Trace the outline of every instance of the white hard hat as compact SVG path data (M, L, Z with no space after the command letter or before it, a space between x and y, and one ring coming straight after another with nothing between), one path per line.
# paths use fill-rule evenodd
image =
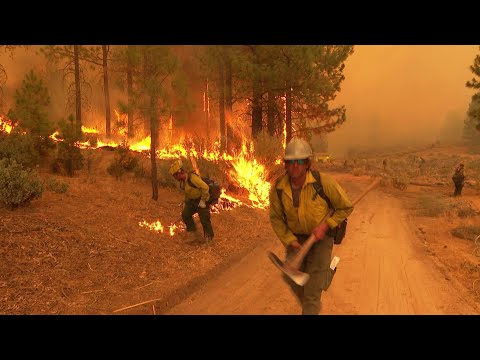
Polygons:
M284 160L294 160L305 159L309 158L313 156L312 150L309 144L305 140L298 138L294 138L287 144L285 153Z

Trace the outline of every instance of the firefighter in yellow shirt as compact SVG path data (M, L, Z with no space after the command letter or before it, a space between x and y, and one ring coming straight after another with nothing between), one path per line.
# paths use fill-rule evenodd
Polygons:
M270 218L272 227L277 236L286 248L287 258L294 255L311 234L315 234L317 241L306 255L300 270L311 275L308 281L303 287L296 284L287 276L283 277L297 297L302 307L302 315L316 315L320 313L321 297L322 291L327 289L332 276L329 271L334 240L331 234L336 227L352 213L353 206L345 192L335 179L327 174L321 173L321 183L325 194L329 199L335 211L327 221L319 225L329 210L328 204L318 193L314 185L317 181L310 168L311 164L312 150L309 144L302 139L294 138L287 144L284 158L286 174L279 178L270 191Z
M184 207L182 213L182 218L185 223L188 237L187 242L192 244L197 243L208 243L213 240L214 234L210 217L210 207L207 203L210 196L209 191L209 187L196 173L188 173L182 166L181 161L177 160L170 167L169 172L181 185L184 189L185 195ZM202 238L199 236L193 216L197 212L204 231L204 237Z

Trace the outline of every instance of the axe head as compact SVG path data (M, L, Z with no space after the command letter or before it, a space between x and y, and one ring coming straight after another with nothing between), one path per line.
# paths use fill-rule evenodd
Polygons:
M269 252L269 254L268 255L270 259L274 264L276 266L293 281L298 285L300 286L304 286L305 284L309 279L309 274L291 268L282 262L273 252Z

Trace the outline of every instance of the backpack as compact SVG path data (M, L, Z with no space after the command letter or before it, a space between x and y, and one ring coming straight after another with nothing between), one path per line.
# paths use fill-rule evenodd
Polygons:
M459 171L455 170L455 172L453 176L452 177L453 182L457 185L457 184L460 185L464 182L464 178L465 178L462 171Z
M209 187L209 191L210 197L208 201L207 200L207 204L211 205L218 204L219 199L221 194L221 188L219 184L213 179L211 179L208 177L201 177L201 178ZM187 178L188 182L191 187L197 188L191 181L190 179L191 175L195 172L190 172Z
M316 181L313 185L316 191L316 192L311 200L315 200L316 196L319 195L322 199L326 201L327 204L330 209L334 209L329 198L325 193L322 186L321 182L320 173L314 170L311 170L312 174L316 180ZM328 235L334 238L334 244L340 245L346 234L347 219L343 220L338 226L333 229L330 229ZM281 194L282 190L276 188L278 197L283 209L283 203L281 200ZM281 178L276 182L276 186L277 185Z

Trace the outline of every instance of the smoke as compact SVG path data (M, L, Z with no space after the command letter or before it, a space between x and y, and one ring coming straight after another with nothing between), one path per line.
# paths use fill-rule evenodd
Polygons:
M347 122L340 128L329 135L329 149L335 156L344 156L350 148L381 147L403 144L407 145L432 143L440 139L445 139L446 122L462 122L474 91L465 87L465 83L474 75L468 70L478 52L478 46L434 45L416 45L412 46L394 45L388 46L376 45L371 46L355 46L354 54L346 61L345 78L335 104L347 106ZM456 136L461 137L458 125L453 125Z
M66 118L69 114L75 114L75 107L69 106L67 97L69 81L63 70L64 65L55 65L47 61L45 57L40 51L41 45L33 45L26 48L20 47L15 49L12 56L8 53L0 53L0 63L4 67L8 77L6 84L3 89L4 101L4 111L6 112L15 105L15 91L21 87L23 79L28 72L32 70L42 79L49 92L51 102L49 112L50 120L55 123L62 118ZM104 127L104 103L102 83L98 82L98 76L93 75L96 72L85 66L86 78L91 86L84 89L89 101L82 105L83 115L83 122L89 126L101 121ZM94 116L100 108L103 108L100 116ZM114 106L115 96L113 96L112 106ZM102 120L96 118L101 117Z
M465 83L474 75L468 70L478 52L478 47L473 45L416 45L412 46L396 45L377 45L369 46L357 45L352 56L346 60L345 79L334 105L344 105L347 110L347 122L328 136L329 151L336 156L344 156L350 148L385 147L400 144L422 144L460 137L463 121L474 90L465 87ZM26 73L32 69L44 78L51 97L51 119L55 122L76 111L67 107L66 84L61 73L48 66L45 57L38 52L40 46L30 46L29 49L18 48L11 58L9 53L0 53L0 63L5 69L9 79L3 89L4 112L13 107L15 90L19 88ZM187 90L187 100L193 107L185 107L176 114L175 120L176 136L188 134L206 138L205 114L203 110L204 83L195 57L202 46L181 45L172 47L182 65L184 85ZM90 107L83 112L83 124L105 130L105 110L101 69L89 70L85 67L91 87L87 92ZM118 109L119 100L125 100L125 95L116 85L114 74L110 75L110 97L113 123L116 119L114 109ZM211 103L211 138L218 134L218 108Z
M37 74L43 67L42 61L32 60L36 58L33 49L17 48L13 54L8 51L0 51L0 63L3 67L6 73L7 77L6 83L3 87L3 107L4 113L14 106L14 100L15 90L19 88L26 74L31 70L34 70Z

